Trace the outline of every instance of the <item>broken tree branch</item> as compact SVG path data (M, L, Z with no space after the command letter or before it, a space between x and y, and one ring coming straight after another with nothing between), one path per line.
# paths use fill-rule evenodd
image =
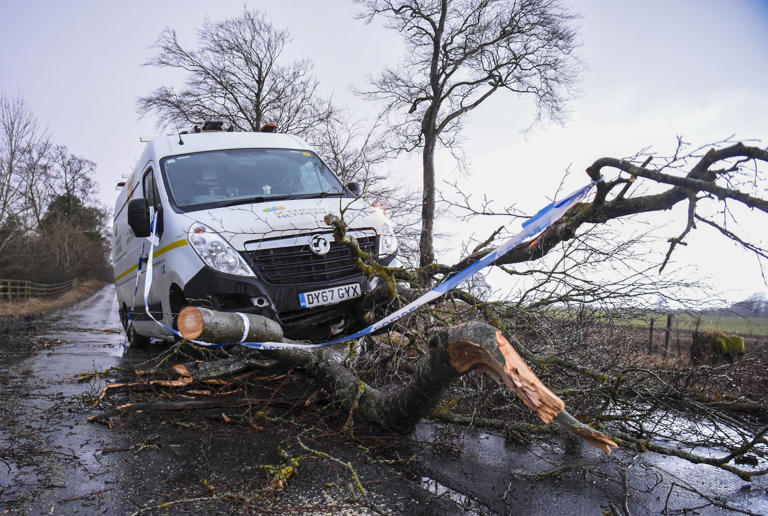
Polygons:
M638 214L668 210L700 191L713 195L722 201L732 199L740 202L749 207L768 213L768 201L735 189L721 186L715 183L719 179L728 177L723 171L709 169L714 165L725 160L737 159L768 163L768 150L737 143L727 147L713 148L706 152L683 177L677 176L646 168L647 159L640 167L630 161L613 158L600 158L585 170L592 180L598 180L602 177L603 169L610 168L629 174L634 178L645 178L660 184L672 185L664 192L625 198L625 190L611 200L607 196L613 188L626 182L621 179L600 182L597 186L597 192L593 201L576 205L557 222L541 233L538 237L518 245L496 261L495 265L506 265L531 261L543 257L560 243L573 238L578 228L584 224L603 224L611 220ZM496 247L487 247L474 252L452 265L432 263L413 272L394 270L387 270L391 276L408 281L412 278L440 275L450 275L462 270L494 250Z

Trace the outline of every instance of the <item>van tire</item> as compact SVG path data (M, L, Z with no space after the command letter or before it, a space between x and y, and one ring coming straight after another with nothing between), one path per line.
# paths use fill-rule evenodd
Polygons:
M150 338L138 334L128 320L128 311L126 307L121 307L119 310L120 321L126 333L126 336L130 346L136 349L140 349L149 346L150 342Z
M131 348L142 349L148 347L151 339L148 337L138 334L133 326L134 325L130 325L126 331L129 344Z
M174 330L178 330L177 322L178 316L181 310L187 303L187 301L182 290L175 282L170 288L168 301L172 317L172 327Z
M123 330L127 332L128 324L128 317L127 312L125 308L125 306L123 306L119 308L119 316L120 322L123 328Z

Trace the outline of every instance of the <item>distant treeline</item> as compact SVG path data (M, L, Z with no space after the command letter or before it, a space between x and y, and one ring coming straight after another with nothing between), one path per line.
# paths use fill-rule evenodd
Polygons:
M96 187L92 178L97 165L90 160L71 154L65 146L55 144L48 133L40 127L36 118L21 97L8 97L0 92L0 277L50 283L64 281L75 277L103 279L110 273L108 240L105 236L106 211L97 205L95 198Z

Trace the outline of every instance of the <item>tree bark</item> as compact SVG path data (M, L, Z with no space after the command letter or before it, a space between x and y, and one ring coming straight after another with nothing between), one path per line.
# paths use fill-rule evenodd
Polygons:
M431 264L435 261L433 242L434 221L435 213L435 182L434 155L436 144L436 134L425 133L425 143L422 156L423 160L423 179L422 226L419 245L420 253L420 267L424 267Z

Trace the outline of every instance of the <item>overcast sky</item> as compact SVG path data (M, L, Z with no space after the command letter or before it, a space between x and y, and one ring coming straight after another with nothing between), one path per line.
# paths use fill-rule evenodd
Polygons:
M532 213L553 193L565 168L572 166L566 189L573 189L585 183L584 168L600 156L624 157L648 146L663 153L673 150L677 134L698 145L732 136L768 141L768 2L763 0L634 2L594 0L573 2L573 10L582 17L579 23L580 56L586 66L579 85L580 94L569 103L569 118L563 126L549 123L523 132L531 124L532 105L508 95L497 95L468 118L465 149L472 166L472 175L458 178L466 190L498 199L498 206L514 203ZM132 168L142 149L138 136L154 134L156 120L136 116L136 98L161 85L182 85L182 75L142 66L164 27L176 29L183 44L194 47L196 31L206 17L216 20L241 14L244 1L210 1L54 2L4 0L0 5L0 91L10 95L20 93L56 142L68 145L70 151L97 162L101 201L111 208L116 196L115 183ZM373 114L377 109L350 94L350 86L365 86L365 77L399 61L403 50L399 35L375 23L369 26L352 18L357 9L350 1L246 1L248 8L262 9L276 26L287 28L293 36L285 58L311 58L322 89L356 113ZM766 291L755 259L726 242L714 240L704 229L676 257L677 262L696 264L696 274L709 278L729 298L738 299L758 290ZM398 166L399 173L417 183L421 175L417 159ZM438 162L439 180L457 178L454 164L444 156ZM445 244L438 246L447 262L458 251ZM676 236L682 225L661 229L660 237ZM747 231L764 236L767 232L752 219ZM443 229L457 232L455 221L444 220Z

